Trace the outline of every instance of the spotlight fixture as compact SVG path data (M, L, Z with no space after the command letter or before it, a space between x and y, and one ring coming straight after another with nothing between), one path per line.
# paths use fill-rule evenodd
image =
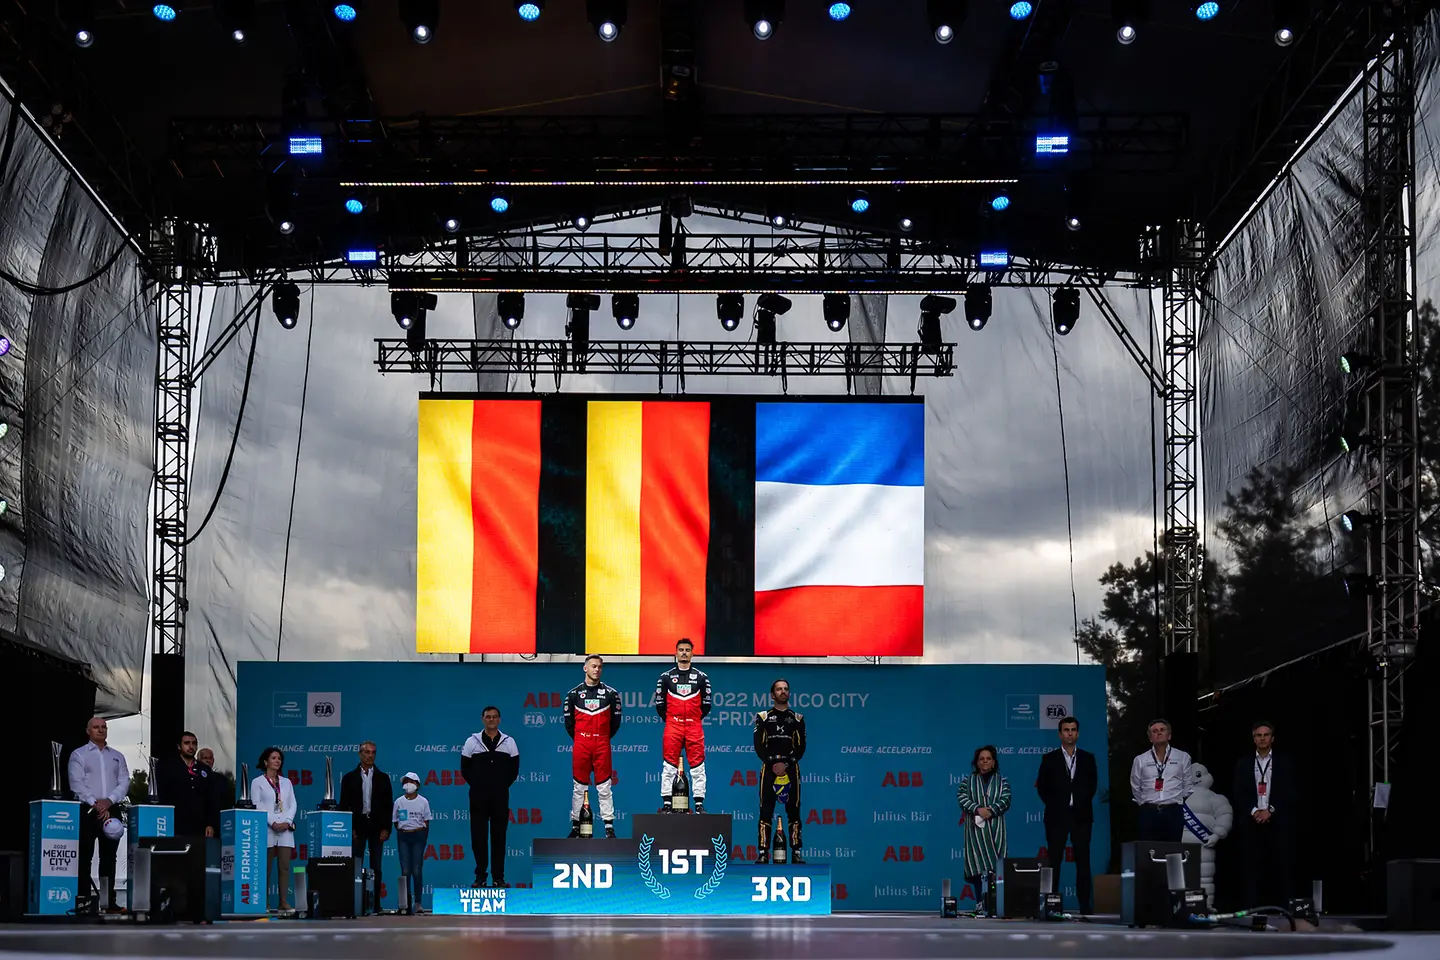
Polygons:
M1008 209L1011 204L1011 199L1007 190L1002 189L992 197L989 203L990 209L995 212L1002 212Z
M497 192L491 196L489 205L493 212L497 214L503 214L507 212L510 206L509 200L505 194Z
M601 40L605 42L612 42L617 39L627 19L627 0L587 0L586 4L587 18Z
M788 220L784 214L780 213L771 215L770 222L773 228L780 229L785 228L788 224Z
M272 309L280 325L286 329L293 329L297 324L300 305L300 294L298 286L294 283L289 281L284 281L274 285L272 292Z
M84 28L75 29L74 36L74 40L77 46L83 48L88 48L93 45L94 39L94 35L92 31Z
M1356 374L1371 368L1378 366L1376 358L1370 354L1360 353L1348 353L1340 356L1339 365L1342 373L1348 375Z
M1342 514L1340 518L1341 525L1346 532L1352 532L1357 528L1366 526L1378 519L1375 515L1353 510Z
M1220 13L1220 3L1215 0L1206 0L1203 2L1192 4L1193 11L1196 18L1203 22L1207 22L1215 18Z
M287 236L292 235L295 229L295 225L294 221L287 219L281 219L277 225L277 228L281 234Z
M964 297L964 308L967 324L973 330L979 331L984 328L992 313L992 291L988 285L975 285L967 287Z
M1287 47L1294 43L1299 25L1299 0L1273 0L1274 31L1273 35L1274 41L1278 46Z
M767 40L772 36L784 17L785 0L745 0L744 7L745 18L756 38L762 40Z
M566 324L565 332L577 354L588 354L590 340L589 335L590 313L600 307L601 299L598 294L588 294L572 293L567 296L566 305L569 312L569 318Z
M539 18L545 7L545 0L515 0L514 6L519 17L526 22L533 22Z
M590 218L585 214L579 214L573 218L572 223L573 227L582 232L587 231L591 224Z
M849 317L851 307L849 294L831 293L823 296L822 310L824 318L830 330L836 332L843 330Z
M836 2L830 4L828 11L830 18L834 21L838 22L846 20L851 14L852 10L850 4L845 2Z
M912 231L914 227L914 222L910 217L906 216L900 218L898 222L898 226L901 231L907 233Z
M439 0L399 0L399 16L414 41L420 44L428 44L432 39L439 20Z
M1088 214L1090 209L1091 182L1089 177L1083 174L1077 173L1068 178L1065 185L1065 197L1064 220L1067 230L1075 232L1080 230L1084 219Z
M155 3L152 7L152 14L158 19L163 22L171 22L176 19L180 10L180 4L179 0L170 0L166 2Z
M1132 24L1124 23L1117 30L1117 41L1123 45L1128 45L1133 43L1137 36L1136 28Z
M445 232L453 234L458 232L461 226L461 221L455 217L449 217L443 221L442 225Z
M772 293L760 295L757 301L755 318L756 342L761 345L774 345L777 341L776 316L785 314L791 309L792 301L783 295Z
M1009 14L1012 20L1023 21L1033 13L1033 4L1027 0L1017 0L1009 6Z
M1080 309L1080 300L1078 288L1071 286L1067 286L1056 290L1053 295L1052 302L1052 320L1055 333L1062 336L1067 335L1071 331L1078 320Z
M850 196L849 206L852 212L858 214L865 214L870 208L871 204L867 192L863 190L857 190Z
M1147 0L1112 0L1112 15L1116 28L1116 40L1123 45L1131 45L1137 38L1139 25L1147 18Z
M1082 220L1077 216L1072 214L1066 218L1065 223L1068 230L1072 232L1077 232L1082 229Z
M347 213L354 215L358 215L364 212L365 206L364 202L357 197L352 196L346 199L344 203L344 207Z
M332 12L336 19L347 23L352 22L356 19L358 14L357 5L360 0L354 0L354 2L343 2L334 4L332 8Z
M942 45L950 43L954 38L958 29L966 18L968 11L968 0L927 0L927 17L935 40Z
M932 294L924 297L920 305L920 323L917 331L923 352L930 353L938 352L944 343L940 317L954 311L957 304L954 298Z
M502 323L506 329L513 330L519 326L525 315L525 297L522 292L508 291L497 293L497 311Z
M717 316L724 330L733 332L737 329L743 317L745 308L743 295L738 293L724 293L717 296L716 306Z
M639 307L638 295L633 293L617 293L612 296L612 313L615 320L620 329L628 331L634 327L638 317Z

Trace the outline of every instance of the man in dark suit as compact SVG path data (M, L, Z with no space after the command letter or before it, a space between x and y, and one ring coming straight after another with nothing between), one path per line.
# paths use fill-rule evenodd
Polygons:
M156 793L161 803L173 806L175 811L174 833L178 837L216 836L215 824L217 817L213 810L214 792L210 781L211 771L197 760L198 740L195 734L189 731L182 731L177 753L161 759L156 765Z
M390 777L375 765L377 751L374 741L366 741L360 745L358 766L344 775L341 782L340 807L352 814L352 850L357 868L363 867L365 853L368 848L374 879L372 909L379 914L379 895L382 888L382 861L384 844L389 838L394 797Z
M1231 797L1234 809L1236 829L1242 840L1246 877L1246 906L1283 905L1292 894L1291 866L1299 801L1294 784L1294 772L1286 759L1273 754L1274 729L1271 723L1261 720L1252 726L1253 755L1237 760Z
M1093 801L1098 785L1098 772L1095 757L1091 752L1078 748L1078 720L1072 716L1061 720L1059 724L1060 748L1047 753L1042 757L1036 787L1044 807L1044 822L1049 863L1055 885L1059 885L1060 868L1064 861L1067 839L1073 847L1080 913L1093 913L1093 898L1090 857L1090 847L1093 825Z
M209 748L201 748L196 755L198 762L209 771L208 779L211 790L210 827L214 830L214 836L220 836L220 813L235 806L234 786L224 774L216 771L213 751Z

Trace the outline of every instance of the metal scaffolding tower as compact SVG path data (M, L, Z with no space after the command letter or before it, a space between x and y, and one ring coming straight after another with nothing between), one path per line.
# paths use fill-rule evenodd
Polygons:
M1198 451L1199 414L1196 348L1201 304L1201 285L1206 253L1204 227L1196 221L1180 221L1175 228L1171 261L1163 289L1162 374L1165 385L1163 397L1163 419L1166 585L1165 652L1197 653L1197 613L1201 568L1199 528Z
M1419 626L1420 578L1418 523L1418 425L1416 360L1418 356L1414 284L1415 265L1413 179L1415 86L1412 27L1408 5L1396 9L1395 33L1365 74L1362 94L1364 142L1361 201L1364 236L1361 312L1367 323L1368 351L1363 389L1364 432L1360 444L1366 464L1368 609L1367 647L1372 660L1369 689L1369 739L1373 785L1389 782L1404 713L1404 672L1414 658Z

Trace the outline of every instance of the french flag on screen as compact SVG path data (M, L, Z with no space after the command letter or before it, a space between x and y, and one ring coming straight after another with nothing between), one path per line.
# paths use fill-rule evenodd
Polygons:
M756 403L756 464L755 655L816 655L920 656L923 651L924 482L924 408L921 402L867 403Z

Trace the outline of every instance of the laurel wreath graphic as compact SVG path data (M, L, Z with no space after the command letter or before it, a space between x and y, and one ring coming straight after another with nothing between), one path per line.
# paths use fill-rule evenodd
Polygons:
M655 878L651 865L650 855L655 839L647 835L643 835L639 850L638 864L641 877L648 889L655 895L661 899L668 899L671 895L670 890Z
M703 899L714 893L724 879L728 865L728 853L723 836L715 836L711 841L715 854L714 865L711 876L708 881L694 891L694 897L698 900Z

